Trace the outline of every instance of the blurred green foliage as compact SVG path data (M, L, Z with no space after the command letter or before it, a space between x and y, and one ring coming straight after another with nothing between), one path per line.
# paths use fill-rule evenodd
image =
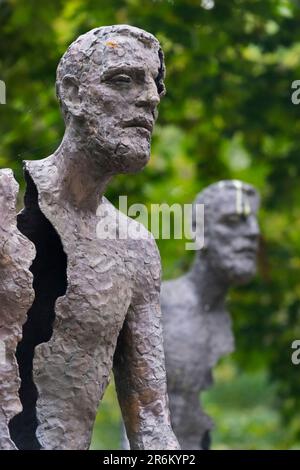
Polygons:
M300 449L300 441L296 441L293 426L285 427L282 422L280 411L280 400L278 400L278 391L276 386L272 384L265 370L260 370L250 373L242 370L230 359L226 359L218 368L215 375L216 383L212 390L203 394L203 405L207 413L214 418L216 425L212 434L213 442L213 449L248 449L253 450L276 449Z
M117 205L119 195L128 194L129 202L154 203L192 202L196 193L208 184L224 178L239 178L255 185L261 191L262 205L260 217L262 235L258 275L251 285L231 291L230 308L234 317L237 351L233 356L234 368L245 371L234 382L242 397L242 390L260 388L262 397L257 406L249 405L253 418L254 434L259 442L261 426L269 427L269 434L279 433L278 440L264 437L259 446L280 447L282 419L288 423L288 439L282 437L281 448L291 447L300 439L300 391L299 368L291 364L291 342L300 336L300 184L300 138L300 109L291 102L291 83L300 77L300 2L295 0L215 0L215 7L209 11L202 8L199 0L53 0L46 4L37 0L0 0L0 79L5 81L7 88L7 105L0 105L0 167L12 166L18 180L22 181L21 160L46 157L56 148L63 134L63 126L54 92L55 68L67 45L80 34L96 26L118 23L128 23L150 31L160 39L166 56L168 94L161 103L160 114L152 146L152 158L148 167L138 175L116 177L107 191L108 198ZM234 400L226 411L222 405L224 387L213 390L209 406L214 410L219 425L216 438L222 445L248 448L253 446L245 416L243 406L236 407ZM158 240L165 278L175 277L189 267L192 254L185 251L183 241ZM117 432L117 417L113 397L110 391L97 421L105 431L101 446L108 446L108 436ZM269 393L278 402L273 409ZM231 433L223 430L227 425ZM265 386L269 394L262 392Z

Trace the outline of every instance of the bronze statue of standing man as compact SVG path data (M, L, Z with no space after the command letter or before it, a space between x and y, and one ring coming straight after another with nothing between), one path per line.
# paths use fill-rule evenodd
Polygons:
M11 434L18 448L69 449L88 449L96 413L113 369L120 403L131 449L178 449L178 444L170 425L167 395L159 298L160 290L160 258L155 242L143 228L124 216L123 222L134 227L141 235L125 239L97 237L97 228L110 220L113 228L117 211L103 196L106 186L114 175L121 173L134 173L142 169L149 161L151 137L160 99L164 94L164 61L160 45L154 36L137 28L125 25L95 28L73 42L60 61L57 72L57 93L67 129L61 144L54 154L41 160L24 162L27 185L24 210L19 216L19 228L35 245L37 254L31 269L34 276L35 300L29 312L17 353L22 382L20 394L24 410L10 422Z

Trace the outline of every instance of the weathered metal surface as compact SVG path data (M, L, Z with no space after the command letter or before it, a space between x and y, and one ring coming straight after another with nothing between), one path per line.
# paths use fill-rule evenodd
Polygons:
M16 202L18 187L11 170L0 170L0 449L7 450L17 449L11 438L8 425L11 418L22 410L18 393L20 382L17 363L15 356L17 345L22 335L22 326L27 318L26 314L33 300L32 277L29 269L35 254L33 245L17 230Z
M210 186L197 196L195 204L204 204L205 242L204 248L197 252L194 264L190 272L180 278L163 283L161 298L165 351L172 426L183 450L206 449L210 446L210 431L213 425L212 421L203 411L199 402L199 393L211 386L213 367L222 356L233 351L234 343L230 316L224 303L229 286L246 283L255 274L259 232L256 217L259 203L258 194L252 186L236 181L224 181Z

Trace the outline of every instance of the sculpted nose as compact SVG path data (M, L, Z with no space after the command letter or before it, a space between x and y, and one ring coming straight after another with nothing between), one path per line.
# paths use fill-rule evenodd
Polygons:
M136 102L136 106L139 107L147 107L152 109L150 110L153 110L157 107L160 102L160 98L158 92L156 84L153 79L145 85L145 87L138 97Z

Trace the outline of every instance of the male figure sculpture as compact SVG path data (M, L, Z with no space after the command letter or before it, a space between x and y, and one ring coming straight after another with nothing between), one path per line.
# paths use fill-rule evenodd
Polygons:
M168 409L159 299L160 287L160 258L155 242L141 226L123 216L122 223L131 225L136 235L126 239L99 236L98 228L105 224L108 230L114 231L117 211L103 196L106 185L115 174L138 172L149 161L151 136L160 98L164 93L164 61L158 41L149 33L127 25L96 28L79 37L69 48L61 60L57 72L57 92L66 126L65 135L59 148L46 159L25 162L26 191L25 208L19 217L19 227L36 246L37 255L32 267L34 278L35 296L17 353L22 381L20 393L24 410L10 422L11 435L19 448L68 449L85 449L89 447L96 411L107 385L113 366L120 405L132 449L175 449L179 446L171 428Z
M35 252L33 245L17 230L16 209L16 199L18 187L11 170L0 170L0 450L11 450L17 449L9 434L9 420L16 414L20 412L22 408L18 393L20 383L17 363L15 355L17 345L21 338L23 324L26 320L26 313L33 300L32 275L29 270L31 263L34 258Z
M225 306L226 293L231 285L246 283L255 274L259 231L256 217L259 201L257 192L252 186L236 181L223 181L210 186L200 193L196 199L195 204L204 204L204 225L205 247L198 252L192 269L185 275L175 280L164 282L162 286L161 301L168 387L172 425L182 449L209 449L212 420L201 410L199 399L200 392L212 384L212 369L220 357L233 351L234 343L230 318ZM194 233L202 228L193 226ZM194 217L193 225L197 222Z

